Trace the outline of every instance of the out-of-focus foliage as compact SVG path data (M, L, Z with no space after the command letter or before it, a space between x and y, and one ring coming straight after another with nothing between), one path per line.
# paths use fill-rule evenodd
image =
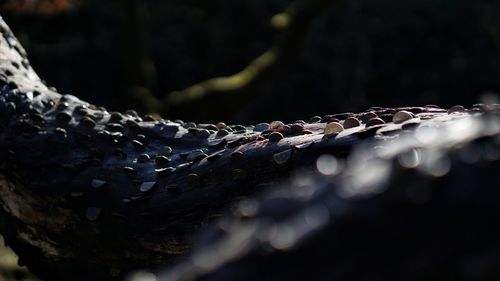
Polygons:
M7 13L22 14L36 14L48 16L52 16L58 14L66 12L75 8L76 4L78 4L78 1L62 0L8 0L0 2L0 8L3 12Z
M0 281L12 281L16 280L21 281L33 281L37 279L30 274L29 274L26 268L22 268L18 266L17 262L17 258L15 254L9 249L3 246L3 239L0 235Z
M345 0L322 15L310 30L302 56L298 56L281 78L272 82L272 96L258 97L242 108L231 120L242 120L248 122L275 119L295 119L328 112L363 109L369 106L437 103L445 106L460 103L468 104L476 102L482 93L492 91L500 91L500 61L498 56L500 40L499 3L487 0L470 1L464 0L412 0L396 2L385 0ZM292 1L282 0L257 1L253 0L232 1L228 0L203 1L115 0L106 1L89 0L68 2L72 8L64 12L50 15L37 13L20 13L3 9L2 13L28 50L32 61L41 76L64 92L74 92L87 99L114 109L125 109L133 104L144 112L155 110L154 100L143 99L152 95L162 99L168 94L207 79L236 73L271 46L275 32L270 24L272 16L284 10ZM196 112L185 111L180 115L188 119L196 118ZM205 108L211 111L223 111L230 105L222 104L217 108Z
M287 1L264 2L256 1L232 1L218 0L208 3L196 1L117 1L94 1L82 2L78 9L50 17L32 14L3 13L6 20L21 40L30 55L31 61L41 76L64 92L76 91L82 98L117 109L122 109L143 101L143 97L151 94L161 97L172 91L184 88L201 80L216 76L231 74L239 70L268 47L273 38L273 32L269 21L272 16L287 7ZM148 111L151 106L147 104L141 109Z

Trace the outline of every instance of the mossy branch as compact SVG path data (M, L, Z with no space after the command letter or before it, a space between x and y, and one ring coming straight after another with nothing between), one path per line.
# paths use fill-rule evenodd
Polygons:
M171 114L175 115L185 110L185 106L195 107L197 103L206 106L216 105L222 102L230 102L235 110L239 109L250 100L258 96L269 94L275 81L281 77L289 66L300 57L307 35L314 21L330 7L336 1L330 0L299 0L292 3L285 11L274 16L271 21L272 26L278 31L275 41L271 47L252 61L241 71L233 75L213 78L200 82L183 90L171 92L163 101L163 107L159 110L164 114ZM202 116L202 118L210 118L213 116Z

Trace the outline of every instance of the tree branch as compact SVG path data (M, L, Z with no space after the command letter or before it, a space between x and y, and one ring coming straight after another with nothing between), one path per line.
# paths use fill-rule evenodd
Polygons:
M255 127L196 124L162 120L154 121L148 116L141 118L131 111L125 113L109 112L70 95L62 95L44 85L30 66L24 51L5 23L1 20L0 59L0 199L3 208L0 212L0 228L8 244L20 255L20 261L41 277L53 280L82 278L80 280L117 278L121 272L165 263L185 253L191 245L193 233L223 212L235 198L254 193L298 167L313 162L317 155L326 152L347 154L358 138L337 142L322 138L325 124L298 124L290 126L274 122L271 127L264 124ZM359 126L359 135L367 134Z
M183 90L170 93L164 100L165 107L159 110L166 115L172 114L176 116L180 115L188 108L209 108L218 104L227 103L233 106L219 113L204 110L200 111L198 118L207 119L227 118L251 100L259 96L269 95L272 91L274 83L285 73L288 67L300 57L308 33L313 23L336 1L330 0L296 0L284 12L274 16L271 22L277 33L275 41L271 47L252 61L244 69L237 73L229 76L212 78L198 83Z
M149 116L139 117L133 110L125 113L109 112L70 95L62 95L44 85L30 66L24 51L6 24L0 19L0 224L0 229L6 240L32 272L47 280L118 280L130 271L141 267L150 268L167 263L189 252L196 232L218 217L239 198L252 195L277 181L288 177L290 171L313 166L318 156L328 153L343 161L359 143L377 139L396 142L411 129L423 125L454 124L470 114L462 107L454 107L448 111L437 107L375 108L359 113L346 113L313 118L308 122L259 124L254 126L197 124L153 119ZM480 106L479 113L487 111Z

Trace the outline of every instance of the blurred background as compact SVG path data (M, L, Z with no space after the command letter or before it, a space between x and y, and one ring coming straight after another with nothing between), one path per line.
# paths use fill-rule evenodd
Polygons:
M74 94L94 104L105 106L108 110L119 111L134 108L142 114L155 113L169 119L186 119L191 121L241 123L267 122L275 120L291 121L329 113L364 110L372 106L389 106L437 104L445 107L459 104L470 105L477 102L482 95L500 92L500 2L491 0L351 0L347 1L317 0L215 0L207 1L173 0L0 0L0 12L28 52L32 64L40 76L62 93Z
M469 105L477 101L481 94L500 91L500 16L500 2L490 0L413 0L401 1L379 0L322 1L278 0L222 0L204 1L182 0L2 0L0 6L0 12L27 49L32 63L40 76L63 93L75 94L88 101L113 110L123 110L133 107L141 113L157 112L170 119L182 118L194 121L217 121L250 123L278 119L290 121L333 112L363 110L371 106L386 106L438 104L444 106L459 104ZM244 102L226 101L220 97L198 109L188 104L180 109L169 105L165 98L174 91L181 91L204 80L237 73L275 44L281 32L273 16L287 10L294 2L323 2L324 6L312 13L310 22L292 31L305 33L291 44L300 45L278 71L271 72L270 79L261 79L251 87ZM234 91L218 96L230 97Z
M15 254L9 249L4 247L4 242L2 237L0 236L0 252L0 281L33 281L37 280L36 277L32 276L25 267L19 267L17 263L17 258Z

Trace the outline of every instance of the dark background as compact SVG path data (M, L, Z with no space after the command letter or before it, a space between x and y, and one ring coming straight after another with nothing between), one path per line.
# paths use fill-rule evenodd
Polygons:
M351 0L341 1L320 15L309 30L303 51L272 85L272 95L261 96L257 90L254 98L223 121L250 123L278 119L288 121L329 113L364 110L371 106L389 106L437 104L443 106L462 104L469 106L479 100L482 94L499 91L500 4L496 1L476 0ZM275 32L270 23L271 17L285 9L292 1L288 0L217 0L205 1L183 0L103 0L7 1L0 1L2 15L26 48L34 67L42 78L63 93L74 94L90 102L104 106L110 110L124 110L132 107L144 114L155 110L146 97L154 96L161 99L173 91L180 90L206 79L236 73L272 45ZM180 113L163 112L163 117L171 119L182 118L197 121L219 121L216 114L213 120L199 120L199 115L193 110L185 110ZM220 112L230 105L221 102L220 107L210 106L204 110Z

